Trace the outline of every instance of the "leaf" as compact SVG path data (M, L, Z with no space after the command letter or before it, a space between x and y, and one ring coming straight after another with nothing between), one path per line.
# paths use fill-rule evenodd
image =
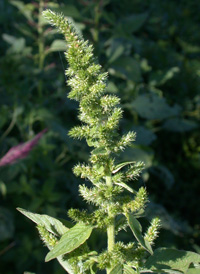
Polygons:
M121 157L122 157L121 159L125 161L130 161L131 159L135 159L135 162L143 162L146 168L152 166L153 154L153 150L149 149L149 148L145 150L139 147L135 147L137 146L133 147L130 147L126 149Z
M9 2L16 7L17 8L18 8L21 13L25 16L27 20L33 21L32 14L33 9L34 11L34 5L32 4L24 4L23 1L18 1L14 0Z
M108 43L109 43L109 46L107 50L106 49L106 54L108 58L108 63L111 63L118 59L125 51L127 49L125 48L126 46L123 39L119 39L113 38L115 39L110 39Z
M55 218L51 217L47 215L43 215L31 212L21 208L17 208L18 211L34 222L38 225L44 226L47 230L57 236L61 236L69 230L69 229L62 224L62 222L61 222Z
M151 94L147 94L139 95L136 99L131 105L143 119L144 118L151 120L157 119L160 120L165 119L172 116L177 115L179 114L181 109L179 105L174 105L173 107L169 106L164 98L152 93Z
M14 224L13 217L10 211L7 209L3 207L0 207L0 242L12 238L14 233Z
M146 146L149 146L155 139L156 141L157 136L154 134L152 130L145 128L147 127L141 126L135 126L130 129L134 131L135 133L136 131L136 135L137 137L135 143L138 144Z
M121 186L127 190L132 193L136 193L136 191L134 190L126 184L122 182L118 183L119 182L114 182L114 184Z
M200 255L196 253L188 251L185 251L168 248L160 248L156 250L155 249L154 255L149 257L146 262L145 267L154 270L165 270L171 269L181 271L185 273L187 273L187 271L191 263L199 263L200 261Z
M173 175L169 169L165 166L161 165L156 165L158 166L155 166L150 169L151 173L152 173L156 176L161 180L162 180L168 190L169 189L174 185L175 180Z
M26 44L26 42L24 38L17 38L13 36L7 34L3 34L2 36L3 40L4 40L12 46L8 49L8 53L15 53L13 54L21 53L25 50Z
M121 264L117 264L111 271L111 272L108 273L113 274L123 274L122 270L123 272L123 268Z
M109 73L115 76L126 80L130 80L136 82L140 82L142 78L141 77L141 71L140 66L138 61L130 57L126 56L122 56L119 58L114 62L112 64L111 68L109 69Z
M131 266L125 265L124 264L124 269L123 274L137 274L137 272L130 267Z
M58 261L61 265L67 272L67 273L72 274L74 274L74 270L73 272L72 267L67 260L63 259L63 257L62 256L58 256L57 259Z
M81 245L90 237L93 227L80 223L77 224L66 232L61 238L54 248L48 253L45 259L46 262L51 260L61 255L63 255L67 253L69 253L80 246Z
M103 155L107 154L107 150L103 147L99 147L95 149L92 151L93 156L94 155Z
M151 254L153 254L153 251L148 241L144 239L144 237L142 235L142 228L139 222L136 218L134 218L132 214L128 213L126 216L128 223L134 235L138 241L142 246L144 248Z
M188 274L199 274L200 273L200 269L190 268L192 269L187 269L189 270L185 273Z
M119 23L119 27L126 33L132 33L138 31L143 25L147 19L148 17L148 13L142 13L140 14L134 14L129 16L124 19Z
M58 40L53 41L50 47L47 51L46 54L50 53L51 52L61 51L65 51L67 50L67 46L66 41L57 39Z
M147 209L146 207L146 215L149 221L155 216L158 216L161 221L162 225L162 228L169 230L176 235L182 236L180 235L192 233L192 231L190 227L185 223L181 223L181 222L175 219L173 219L167 211L162 205L151 202L148 205Z
M173 78L175 74L176 74L181 70L177 67L173 67L169 69L168 70L152 72L150 76L150 81L149 79L150 83L150 86L157 86L165 84L167 81Z
M111 172L114 174L118 172L119 170L127 165L135 164L137 162L133 161L128 161L130 162L125 162L121 163L116 166L115 165L115 169Z
M163 124L163 128L166 130L172 131L175 132L184 132L192 130L196 128L197 128L198 125L193 121L187 120L188 119L177 118L173 118L168 120Z

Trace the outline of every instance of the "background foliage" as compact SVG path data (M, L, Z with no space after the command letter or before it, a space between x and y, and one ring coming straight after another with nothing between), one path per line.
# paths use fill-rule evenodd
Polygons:
M38 273L64 273L57 262L43 263L46 251L42 246L31 223L18 213L14 208L21 207L40 213L66 218L66 210L72 207L85 207L77 197L78 179L74 177L71 170L76 162L88 161L88 149L85 143L75 141L67 136L68 130L77 123L76 116L77 104L66 99L66 92L64 72L66 65L63 55L66 46L59 34L55 41L55 31L48 27L39 14L46 6L56 11L61 11L75 22L82 33L95 46L95 53L104 69L109 72L108 92L115 93L121 98L124 115L121 125L121 133L131 130L137 131L137 139L133 146L124 153L121 161L134 160L145 161L146 168L137 184L146 186L150 195L148 218L157 215L162 219L163 227L157 246L175 247L199 252L199 219L200 209L198 200L200 191L199 183L200 147L199 123L200 117L200 73L199 20L200 6L197 1L154 1L84 0L55 2L45 1L5 1L0 2L2 34L0 46L0 94L0 153L1 157L13 146L31 139L44 128L49 128L47 132L27 158L12 165L0 168L0 242L1 272L6 273L23 273L27 271ZM99 239L93 238L94 245L100 247Z

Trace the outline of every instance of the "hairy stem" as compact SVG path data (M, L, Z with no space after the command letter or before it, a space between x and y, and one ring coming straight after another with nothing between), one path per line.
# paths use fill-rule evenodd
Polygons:
M107 228L107 240L108 248L108 252L112 252L114 248L115 240L115 216L114 218L112 211L111 213L109 206L108 208L108 215L111 219L111 223ZM112 177L109 175L110 176L106 176L106 183L108 186L112 186L113 185L112 181ZM111 270L112 269L107 269L107 274L109 274ZM111 201L112 203L112 200Z

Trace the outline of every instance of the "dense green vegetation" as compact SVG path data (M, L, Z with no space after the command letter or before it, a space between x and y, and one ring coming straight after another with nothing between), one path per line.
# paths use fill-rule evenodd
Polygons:
M86 207L78 199L78 179L73 176L71 170L75 163L88 160L88 149L85 143L70 139L67 135L68 130L77 123L76 116L77 105L66 99L64 68L66 64L62 52L67 48L60 35L53 41L55 31L49 28L39 14L47 6L56 11L61 11L75 22L80 30L94 45L100 63L109 74L108 91L121 97L124 117L119 128L122 134L131 129L137 132L136 143L124 153L120 161L137 160L144 161L146 166L141 179L137 182L138 186L145 185L150 195L150 202L147 217L158 215L163 220L163 228L159 241L160 246L176 247L199 252L199 205L198 201L199 185L200 143L199 129L200 109L200 58L200 52L198 30L200 5L195 1L182 1L178 4L174 1L131 1L107 0L109 1L63 1L62 4L24 1L4 1L0 3L3 12L0 20L3 27L0 64L1 68L0 133L0 152L1 157L12 147L33 138L36 134L48 127L48 131L27 158L12 165L0 168L0 192L1 197L0 212L0 222L1 240L0 245L1 267L4 273L22 273L28 270L37 273L62 273L56 262L43 263L46 251L42 246L32 225L16 212L15 208L19 206L36 212L58 217L66 217L67 210L72 207ZM98 244L98 239L94 239L94 246Z

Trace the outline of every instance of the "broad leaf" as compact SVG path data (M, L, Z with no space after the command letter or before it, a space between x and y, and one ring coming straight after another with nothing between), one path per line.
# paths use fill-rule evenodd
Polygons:
M115 76L126 80L130 80L136 82L140 82L141 80L141 70L140 65L138 61L130 57L126 56L120 56L116 61L112 63L112 65L109 70L109 73Z
M138 31L142 26L144 24L148 17L148 13L143 13L139 14L133 14L120 21L118 28L117 28L118 30L121 26L121 31L124 31L126 33L132 33Z
M160 120L165 119L169 117L174 116L179 114L182 108L178 105L170 106L163 97L159 97L158 95L152 93L150 94L146 94L140 95L133 101L131 105L141 117L147 119L151 120L158 119Z
M130 129L132 130L137 133L136 134L137 137L135 143L140 145L149 146L152 142L156 140L157 137L156 136L153 132L153 131L143 126L134 126Z
M168 120L163 124L163 128L166 130L176 132L184 132L192 130L196 128L197 128L198 124L193 121L185 119L179 118L173 118Z
M47 230L57 236L61 236L66 232L69 230L69 229L62 224L62 222L61 222L55 218L51 217L47 215L43 215L31 212L21 208L17 208L18 212L19 211L27 217L38 225L44 226Z
M188 274L199 274L200 273L200 269L190 268L192 269L187 269L189 270L185 273Z
M129 213L125 216L127 217L128 223L134 235L140 244L151 254L153 254L152 248L151 247L148 241L144 239L143 235L142 234L142 228L138 220L134 217L133 216L133 215Z
M67 46L66 41L57 39L58 40L53 41L50 47L47 51L46 53L48 54L48 53L52 52L61 51L65 51L67 50Z
M124 269L123 274L136 274L138 273L129 266L128 265L124 265L124 267L123 271Z
M146 262L145 267L149 269L156 270L166 270L171 269L181 271L185 273L187 273L187 271L191 263L199 263L200 261L200 255L196 253L188 251L183 251L167 248L160 248L156 250L155 249L154 255L149 257Z
M110 274L123 274L123 271L122 273L123 269L123 268L121 264L117 264L111 271Z
M56 245L47 255L45 259L46 262L51 260L59 256L69 253L80 246L81 245L90 237L93 227L80 223L77 224L66 232L61 238L59 242Z

